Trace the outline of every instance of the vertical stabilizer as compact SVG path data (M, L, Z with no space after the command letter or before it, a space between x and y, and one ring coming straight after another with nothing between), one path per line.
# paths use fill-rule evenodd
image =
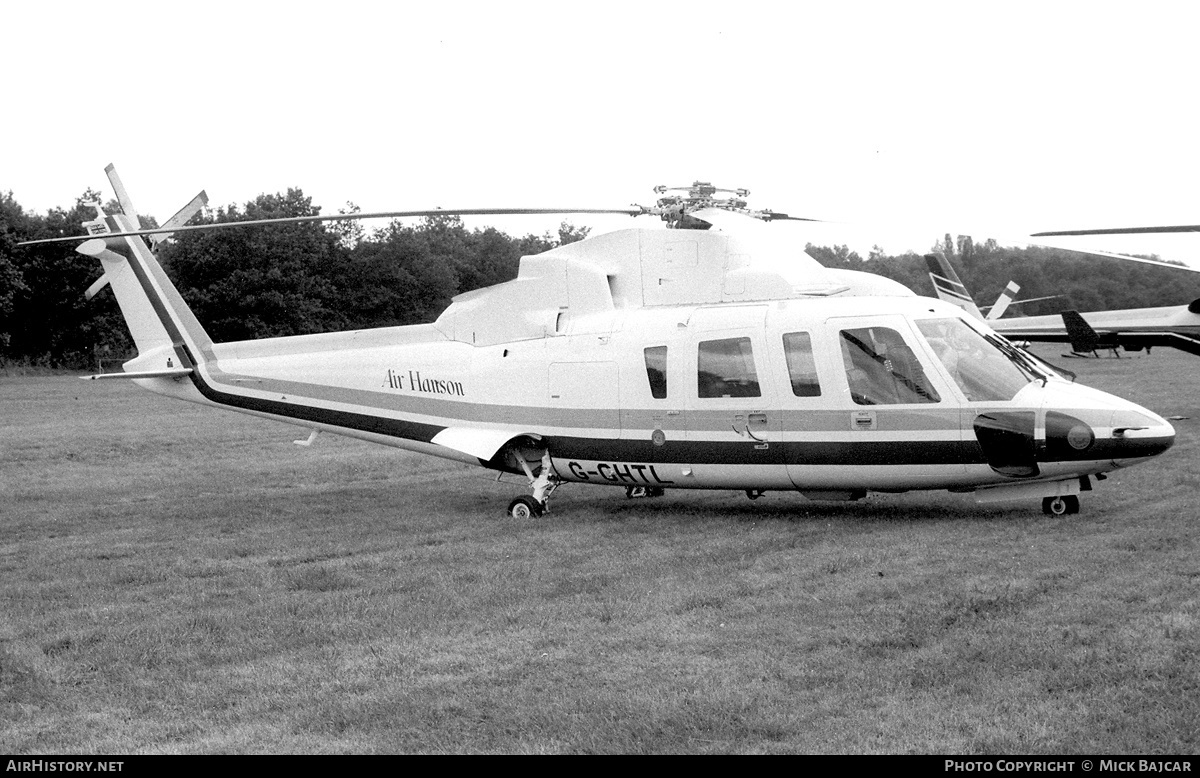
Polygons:
M135 224L137 223L137 212L128 193L118 175L113 164L110 163L105 169L105 173L108 178L124 214L133 219Z
M1061 314L1071 346L1072 351L1080 354L1093 353L1101 345L1099 336L1096 332L1083 318L1076 310L1067 310Z
M140 237L108 237L100 233L78 247L78 253L97 258L104 268L103 277L88 291L94 294L105 280L110 284L139 354L139 359L151 354L174 367L192 367L192 363L211 352L212 341L177 291L145 241ZM125 213L103 217L108 232L125 232L139 229L138 217L131 200L112 165L105 169Z
M938 298L961 308L977 319L984 319L983 315L945 256L938 254L929 254L924 257L926 261L929 274Z
M1011 280L989 311L986 317L989 320L999 319L1004 313L1020 290L1020 286Z

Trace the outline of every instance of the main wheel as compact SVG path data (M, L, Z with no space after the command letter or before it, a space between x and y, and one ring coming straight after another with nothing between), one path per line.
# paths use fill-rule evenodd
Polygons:
M523 496L515 499L509 504L507 512L513 518L520 520L527 520L540 517L544 511L542 504L530 496Z
M1078 513L1080 509L1080 505L1078 497L1074 495L1068 495L1057 497L1048 497L1043 500L1042 507L1044 513L1048 515L1059 516L1074 514Z

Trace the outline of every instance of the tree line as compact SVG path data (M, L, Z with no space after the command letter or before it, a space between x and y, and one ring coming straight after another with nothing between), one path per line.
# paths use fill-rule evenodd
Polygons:
M166 272L215 342L433 321L455 294L515 278L521 255L538 253L586 237L588 229L563 222L556 235L512 237L494 228L468 230L459 217L429 217L412 226L395 221L369 232L357 222L305 223L179 233L158 247L157 255ZM26 212L10 193L0 193L0 364L94 369L98 359L130 357L134 351L114 297L108 289L86 301L83 292L101 275L98 261L75 252L73 243L16 248L20 241L84 234L83 222L94 220L99 194L89 189L68 209L53 209L45 216ZM299 189L289 189L286 194L261 195L242 207L231 205L198 215L192 225L319 215L320 209ZM144 229L158 226L153 219L142 217ZM104 206L106 214L118 210L116 202Z
M1021 285L1016 300L1046 299L1012 307L1006 316L1055 314L1067 310L1090 311L1183 305L1200 298L1200 273L1038 246L1020 247L1002 246L992 239L977 243L969 236L946 235L928 250L946 256L981 308L993 303L1011 280ZM922 295L935 295L923 256L911 252L900 255L887 255L877 247L864 259L844 246L822 247L808 245L808 252L825 266L869 271L897 280ZM1152 254L1141 258L1161 260Z
M512 236L493 228L468 230L459 217L439 215L411 224L395 221L369 231L356 221L316 222L181 233L159 247L158 256L170 278L216 342L433 321L456 294L515 278L521 255L534 254L584 238L589 230L563 222L556 234ZM100 274L99 262L75 252L73 243L17 248L20 241L83 234L82 222L93 220L100 194L88 189L70 209L56 208L43 215L26 212L10 193L0 193L0 364L92 369L99 359L122 359L133 355L132 343L110 290L85 301L83 293ZM947 235L930 249L945 253L979 301L993 301L1011 279L1022 285L1021 298L1061 294L1065 297L1026 306L1025 314L1182 304L1200 297L1200 279L1194 274L1040 248L1013 248ZM876 247L865 259L845 246L810 246L806 250L824 265L873 272L892 278L921 294L933 294L923 260L919 254L888 255ZM191 222L203 224L319 215L321 209L297 188L282 194L264 194L240 207L232 205L205 212ZM158 226L153 219L143 217L143 227ZM104 209L111 214L118 206L110 202Z

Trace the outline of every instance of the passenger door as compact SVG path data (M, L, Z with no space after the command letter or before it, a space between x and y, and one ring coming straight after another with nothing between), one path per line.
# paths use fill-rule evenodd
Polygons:
M684 387L688 397L687 418L691 478L697 486L756 489L791 487L782 453L782 416L767 359L768 352L764 338L765 307L750 306L740 309L697 312L689 326L691 347L686 355L692 378L690 385Z
M958 395L946 383L941 371L934 368L932 354L903 317L897 316L835 317L826 321L827 334L841 363L839 380L830 393L830 405L836 409L835 424L842 427L833 439L844 441L840 450L831 448L827 464L846 465L849 481L857 477L886 487L917 488L926 483L939 483L966 474L963 443L966 438Z

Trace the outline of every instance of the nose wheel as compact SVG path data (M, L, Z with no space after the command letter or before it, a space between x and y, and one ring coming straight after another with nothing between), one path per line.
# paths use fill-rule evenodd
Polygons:
M1042 509L1045 514L1053 516L1059 516L1075 514L1079 513L1080 507L1079 498L1074 495L1065 495L1067 496L1048 497L1043 500L1042 505Z

